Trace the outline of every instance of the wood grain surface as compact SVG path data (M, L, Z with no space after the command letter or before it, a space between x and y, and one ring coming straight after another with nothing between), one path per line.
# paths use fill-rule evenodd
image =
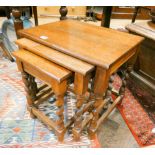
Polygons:
M32 53L22 49L22 50L14 52L13 53L14 56L19 59L23 61L21 62L24 62L24 69L33 72L30 74L37 74L37 76L44 78L44 76L45 74L47 79L48 77L50 82L50 79L54 79L59 82L60 82L65 79L71 75L71 71L68 70L51 62L36 55ZM42 80L45 81L47 80ZM41 74L42 72L43 74ZM29 68L31 69L28 69Z
M30 51L42 57L43 58L48 59L48 60L53 62L66 68L72 71L85 75L94 69L94 66L85 62L68 55L65 54L55 50L43 45L33 41L26 38L24 38L16 40L16 44L20 47Z
M100 27L77 21L69 20L63 20L65 21L61 21L47 24L36 27L31 28L18 31L19 35L22 37L26 37L50 47L57 50L75 57L85 61L92 64L103 67L107 69L114 63L119 59L125 55L129 51L133 48L137 46L143 39L142 37L126 33L111 29ZM45 36L48 38L44 39L41 39L41 36Z

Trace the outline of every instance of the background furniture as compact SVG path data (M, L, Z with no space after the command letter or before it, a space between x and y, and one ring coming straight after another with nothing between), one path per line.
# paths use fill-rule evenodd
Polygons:
M114 6L112 7L111 18L114 19L132 19L135 12L135 9L138 7L132 6ZM106 7L100 6L95 6L93 10L93 12L98 20L101 20L103 16L103 19L105 14L103 13L102 15L103 9L104 8ZM139 9L138 13L137 14L137 18L140 19L148 19L150 18L148 14L149 10L145 9Z
M2 7L1 5L0 10L0 16L4 17L6 16L9 20L11 16L10 15L13 9L16 9L20 11L23 17L24 16L28 18L31 18L33 14L34 16L35 24L37 27L38 23L37 11L37 7L35 6L30 7L32 6L15 6L17 7L13 6L4 6Z
M101 17L103 17L101 22L101 26L105 27L109 27L110 25L110 20L111 16L112 6L105 6L103 10L102 8L103 12L101 12L105 14L106 15ZM66 19L67 17L68 9L66 8L69 8L65 6L61 6L60 9L60 11L59 11L61 15L60 20ZM92 18L88 19L88 20L95 21L93 16ZM85 19L86 21L87 19L88 18ZM92 13L91 11L90 14Z
M105 6L103 9L102 15L101 26L109 28L110 26L110 22L112 11L112 6Z
M47 16L52 17L56 17L60 16L59 10L60 8L60 6L51 6L53 7L49 6L38 6L37 8L38 12L38 16L40 17ZM83 16L83 18L86 14L86 6L67 6L68 12L68 16Z
M16 28L16 26L14 30L14 24L16 25L16 20L15 18L15 22L13 22L14 18L11 14L11 11L12 13L12 14L16 14L15 17L20 17L20 19L17 18L17 21L20 21L20 28L23 28L23 24L25 29L32 26L32 22L29 20L31 17L33 12L34 16L35 24L36 27L38 25L37 8L36 6L30 7L29 6L15 7L6 6L4 7L0 7L0 8L4 14L2 15L7 16L7 19L3 21L0 31L0 46L2 50L3 55L11 61L14 61L14 59L11 53L13 51L17 49L16 45L14 44L13 40L16 39L16 35L13 36L15 37L10 39L10 36L7 34L14 34L14 32ZM12 11L13 10L13 9L18 11Z
M140 47L140 50L137 61L134 67L134 72L132 72L132 79L134 83L131 85L133 89L133 91L139 100L141 100L148 110L155 110L155 24L150 21L146 22L142 22L130 24L126 26L126 29L131 33L145 37L145 39L142 43Z
M150 12L151 8L155 8L152 6L144 6L146 7L140 6L136 6L134 12L132 19L132 23L134 23L136 19L136 17L140 15L145 13L146 11L149 12ZM150 15L146 15L148 16ZM139 14L138 15L138 13L139 13ZM144 15L143 14L143 16L144 16ZM149 17L149 18L150 18L151 17Z
M122 7L116 6L118 7L114 6L116 7L109 6L105 6L104 8L103 6L102 12L100 7L99 11L100 9L99 13L98 11L94 12L96 14L96 18L101 20L101 26L108 27L110 27L110 21L111 17L113 19L131 19L132 17L132 22L134 22L137 16L139 20L140 19L150 19L149 12L153 7ZM142 11L139 9L144 8ZM139 11L139 15L138 13Z
M112 18L115 19L132 19L134 14L134 12L136 8L135 6L114 6L112 12ZM145 9L139 10L139 13L137 15L137 19L148 19L150 18L148 13L149 11Z

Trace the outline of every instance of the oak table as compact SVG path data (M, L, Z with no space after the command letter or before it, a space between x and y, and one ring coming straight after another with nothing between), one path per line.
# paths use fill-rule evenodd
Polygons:
M94 71L94 66L85 62L68 55L65 54L43 45L33 41L26 38L21 38L16 41L16 44L20 47L18 48L26 50L32 57L31 60L34 61L35 61L35 56L38 56L43 58L42 63L40 59L38 66L35 62L31 62L31 66L27 72L28 72L36 78L40 78L43 83L47 83L48 78L48 74L53 74L53 78L51 75L50 79L57 78L55 79L60 79L56 73L61 74L64 72L58 69L51 69L53 67L52 63L50 63L51 67L49 65L48 69L44 68L45 64L44 60L46 61L48 58L48 61L63 67L65 71L66 68L72 72L72 77L71 75L70 80L67 81L67 88L66 90L66 85L64 85L60 88L60 84L58 85L59 87L58 92L55 92L56 99L58 100L59 97L64 98L64 92L63 90L67 91L68 90L72 91L76 97L76 112L72 118L67 121L64 125L64 126L63 130L59 131L59 135L57 134L59 138L59 140L63 140L64 135L68 128L74 123L73 135L75 140L79 140L80 139L80 135L83 129L87 124L92 117L88 119L85 116L84 121L82 113L83 114L89 108L89 104L85 105L84 109L84 104L88 97L87 98L88 85L90 78L91 78ZM22 52L18 51L16 55L14 54L19 59L20 59L22 63L25 63L25 59L26 60L28 64L30 60L23 58ZM64 103L60 102L63 103L59 107L60 111L59 114L63 115L64 111L63 109ZM36 69L37 71L37 69L40 64L40 74L36 75L33 74ZM29 106L30 106L32 110L34 105L36 108L36 101L28 105ZM46 123L44 118L43 122L49 126L49 124L55 129L55 126L52 125L53 123ZM52 84L48 82L48 85L53 89L56 82ZM74 81L74 86L73 88L69 87ZM40 104L44 101L39 99L37 99ZM28 94L32 94L32 93L31 89L28 93ZM63 121L63 117L60 117L61 122ZM35 64L35 67L32 71L32 69ZM33 85L30 82L29 86ZM24 65L23 66L23 70L25 70ZM83 119L84 123L80 123L82 122ZM18 66L18 62L17 60L17 64ZM45 72L41 72L41 70L43 71ZM47 96L47 92L45 95ZM59 96L57 95L59 92ZM41 75L41 77L39 76L38 75ZM49 71L51 68L50 72ZM26 89L27 90L30 88Z
M77 21L71 20L65 20L56 22L18 31L18 35L32 40L63 53L71 56L86 62L95 66L95 75L93 85L92 98L95 99L92 109L93 118L88 129L89 134L91 138L93 138L98 127L105 118L113 109L117 103L121 101L125 87L121 87L120 94L112 104L108 110L100 116L99 115L104 106L106 102L104 102L103 97L104 95L104 99L109 99L111 95L111 91L112 87L111 84L113 80L113 77L109 77L116 72L118 68L128 61L128 66L132 66L135 59L134 55L136 56L138 52L139 45L143 39L142 37L126 33L111 29L100 27ZM123 82L123 86L125 86L128 74L124 74L126 75Z

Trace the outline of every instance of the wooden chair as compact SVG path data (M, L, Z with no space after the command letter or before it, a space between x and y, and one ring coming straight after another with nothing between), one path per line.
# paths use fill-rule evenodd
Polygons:
M138 12L142 9L149 10L150 11L152 7L153 9L153 6L144 6L146 7L142 6L136 6L135 9L132 19L132 23L134 23L136 19Z

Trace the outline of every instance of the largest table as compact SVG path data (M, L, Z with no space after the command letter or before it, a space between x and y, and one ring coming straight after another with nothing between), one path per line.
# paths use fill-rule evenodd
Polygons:
M65 20L61 21L42 25L28 29L18 31L18 33L21 37L25 37L59 51L87 62L96 66L95 74L93 91L95 99L93 114L94 116L89 130L89 134L93 136L97 128L101 122L104 118L104 116L98 119L99 116L98 109L100 110L100 105L103 105L103 95L106 91L108 87L109 79L110 75L114 73L120 66L126 62L135 55L136 56L138 49L139 45L143 39L142 37L126 33L111 29L100 27L77 21L71 20ZM134 61L134 58L127 64L132 65Z

